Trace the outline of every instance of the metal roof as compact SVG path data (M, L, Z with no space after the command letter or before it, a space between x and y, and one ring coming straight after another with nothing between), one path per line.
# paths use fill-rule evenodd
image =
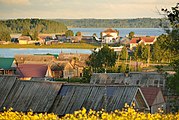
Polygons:
M6 58L0 57L0 69L7 70L11 69L12 64L14 60L14 58Z

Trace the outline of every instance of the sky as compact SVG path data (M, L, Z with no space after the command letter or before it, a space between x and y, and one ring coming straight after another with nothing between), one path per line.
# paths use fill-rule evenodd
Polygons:
M179 0L0 0L0 19L7 19L28 18L32 18L53 19L81 19L86 18L107 19L117 19L138 18L159 18L164 17L158 13L163 8L170 8L173 6L175 6L178 1Z

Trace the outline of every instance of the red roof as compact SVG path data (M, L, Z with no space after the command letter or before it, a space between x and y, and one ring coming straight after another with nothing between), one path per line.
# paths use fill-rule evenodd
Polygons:
M45 77L47 70L47 65L41 64L20 64L19 66L18 64L17 72L19 73L20 77Z
M102 31L106 33L113 32L117 32L117 31L110 28L108 29L107 29L104 31Z
M149 106L152 106L154 102L154 101L156 98L159 92L160 91L162 90L158 87L141 87L141 90Z
M154 42L155 38L156 37L141 37L141 39L145 42Z
M108 34L104 36L102 37L114 37L112 35Z
M131 43L137 43L142 39L139 37L134 37L136 38L132 38L130 42Z
M139 43L142 39L142 41L147 43L148 42L154 42L155 38L156 37L135 37L131 39L130 43Z

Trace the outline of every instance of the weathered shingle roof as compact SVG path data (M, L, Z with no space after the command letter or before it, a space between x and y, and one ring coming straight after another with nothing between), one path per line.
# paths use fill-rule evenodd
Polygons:
M10 93L13 86L14 85L17 78L14 76L0 76L0 107L4 106L3 105L4 102L7 101L7 98L9 94ZM2 108L0 109L2 112Z
M72 113L76 110L78 110L82 108L83 107L87 109L87 110L92 109L97 111L102 109L102 108L107 110L108 112L111 111L118 109L122 109L126 103L130 105L134 99L137 92L139 90L138 87L130 86L116 86L94 85L70 85L66 84L68 85L63 85L61 90L57 96L56 101L55 99L52 109L51 113L52 112L59 115L63 115L68 113Z
M123 74L125 73L93 73L90 81L91 84L103 84L105 83L110 84L127 84L131 85L148 86L156 86L158 85L162 87L165 83L165 79L164 74L160 74L156 72L132 72L128 73L128 75Z
M144 97L143 97L139 87L135 86L130 86L108 85L103 85L81 84L64 84L56 82L36 81L24 81L18 80L14 77L11 78L10 76L6 77L2 76L4 77L0 77L0 110L2 111L4 107L8 108L12 107L16 111L28 112L31 108L35 112L52 112L59 115L63 115L67 113L71 113L84 107L88 110L91 109L98 111L105 107L108 112L114 110L123 108L125 103L131 104L134 100L139 101L145 104L141 107L148 108L147 104Z
M71 53L60 53L58 59L58 60L62 61L67 60L71 60L75 58L75 57L80 61L84 61L88 60L89 56L89 54L85 54Z
M4 106L8 109L8 108L13 107L14 110L19 111L26 112L30 110L31 109L35 112L49 112L50 109L60 89L62 84L60 83L47 82L33 81L23 81L17 80L13 87L11 87L11 90L7 97L2 98L5 99L5 98L7 99L0 104L2 104L1 107L0 105L1 111ZM5 89L6 88L2 89L5 90ZM1 93L0 95L2 95Z
M0 69L6 70L11 69L12 64L14 60L14 58L4 58L0 57Z
M36 63L41 64L39 63L43 64L47 64L52 61L56 59L55 58L53 55L15 55L15 60L16 60L18 64L27 63Z
M109 85L109 83L112 84L119 83L123 83L124 77L125 77L123 73L93 73L91 77L90 83L92 84L96 84L101 83L99 84L104 84L108 83Z

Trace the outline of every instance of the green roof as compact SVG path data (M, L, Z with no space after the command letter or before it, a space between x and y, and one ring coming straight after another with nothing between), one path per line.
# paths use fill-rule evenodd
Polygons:
M14 58L4 58L0 57L0 69L2 69L6 70L10 69L14 60Z
M48 53L46 54L33 54L36 55L50 55L55 57L56 59L58 56L58 54L52 54Z

